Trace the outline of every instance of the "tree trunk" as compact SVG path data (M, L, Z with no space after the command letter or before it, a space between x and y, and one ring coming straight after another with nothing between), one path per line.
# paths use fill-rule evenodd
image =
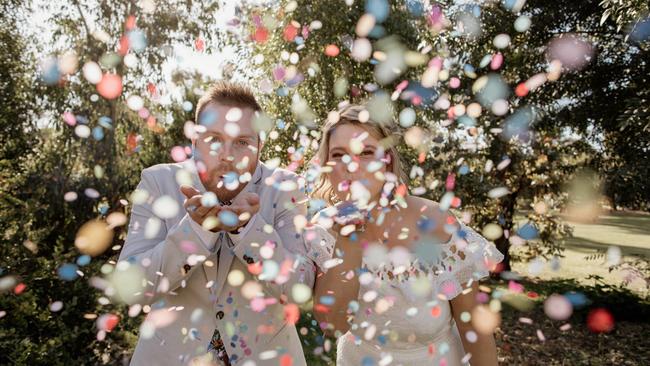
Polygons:
M501 214L503 219L503 229L506 230L512 235L512 230L514 227L514 217L517 198L518 191L512 192L512 194L502 197L503 202L501 206L502 210ZM511 267L509 250L510 244L509 240L503 235L494 242L498 250L504 255L504 259L499 268L502 271L511 271Z

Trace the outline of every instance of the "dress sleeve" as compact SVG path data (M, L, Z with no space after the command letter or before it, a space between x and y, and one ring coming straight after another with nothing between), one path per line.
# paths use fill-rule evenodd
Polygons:
M305 236L308 249L308 256L314 263L320 271L324 273L333 266L332 261L335 261L334 256L335 238L331 231L326 229L317 223L305 229Z
M464 287L472 280L476 281L489 276L490 270L494 269L495 265L501 262L504 258L503 254L498 251L494 244L487 240L475 231L464 224L460 223L460 227L452 236L449 242L442 244L442 251L435 278L438 293L449 300L457 296L462 292Z

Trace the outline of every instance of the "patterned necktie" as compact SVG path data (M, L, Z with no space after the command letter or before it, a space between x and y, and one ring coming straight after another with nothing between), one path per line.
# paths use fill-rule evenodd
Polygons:
M221 361L223 366L231 366L231 364L222 338L220 332L216 326L212 338L208 346L208 352L212 354L212 359ZM222 232L218 239L219 248L217 252L217 264L220 260L221 248L221 240L224 236ZM216 317L218 321L222 319L225 315L223 311L219 310L216 314Z

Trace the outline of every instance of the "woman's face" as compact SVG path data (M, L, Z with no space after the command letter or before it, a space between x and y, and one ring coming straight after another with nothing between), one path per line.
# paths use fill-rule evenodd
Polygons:
M379 140L361 125L353 124L342 124L334 128L330 135L327 162L333 169L329 176L330 181L340 201L353 200L365 203L376 201L380 198L384 181L376 178L376 172L385 173L387 169L385 157L379 144ZM371 172L367 171L370 167Z

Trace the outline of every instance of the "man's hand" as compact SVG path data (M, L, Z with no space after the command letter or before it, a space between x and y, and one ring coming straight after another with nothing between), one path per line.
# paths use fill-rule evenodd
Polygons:
M215 217L219 219L216 226L209 229L213 232L226 231L232 232L247 224L250 219L259 209L259 196L255 193L250 192L241 194L228 206L223 206L219 205L212 207L203 206L201 202L202 196L196 188L190 186L182 185L180 189L187 198L184 204L184 207L192 219L200 225L209 217ZM234 224L221 222L227 217L232 217L233 214L237 220L233 220ZM225 212L220 215L221 211L229 211Z
M184 204L185 209L193 220L201 226L209 216L216 217L221 209L221 206L207 207L201 204L202 195L196 188L185 185L180 186L181 191L186 197ZM210 230L216 232L220 230L215 227Z
M221 224L223 230L231 232L236 230L246 225L252 216L256 214L259 210L259 204L260 200L258 194L251 192L241 193L238 197L237 196L230 206L225 206L221 209L232 211L238 218L237 223L232 226L225 226Z

